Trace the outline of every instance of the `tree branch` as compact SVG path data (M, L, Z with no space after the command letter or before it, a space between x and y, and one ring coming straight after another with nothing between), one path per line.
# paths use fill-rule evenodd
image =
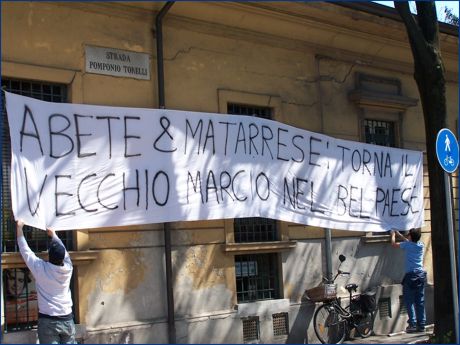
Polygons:
M423 35L426 41L437 48L439 47L439 43L438 39L439 35L439 28L436 11L435 5L433 1L425 2L418 1L416 2L418 23L423 33Z
M423 61L422 59L427 56L426 52L431 50L418 23L415 21L414 17L410 11L409 5L407 1L394 1L395 10L396 9L400 15L405 25L407 32L411 48L413 53L414 59L414 63L417 67L418 64L425 66L429 64L429 61Z
M419 26L415 20L414 17L410 11L409 5L407 1L394 1L395 10L396 9L400 15L406 26L409 39L415 46L420 48L425 46L425 42L423 34Z

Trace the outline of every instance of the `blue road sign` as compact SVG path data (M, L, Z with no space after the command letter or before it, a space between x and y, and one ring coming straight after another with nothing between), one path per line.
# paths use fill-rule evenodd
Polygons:
M444 128L439 131L437 135L436 146L436 152L439 163L444 170L449 173L454 172L457 168L459 164L459 147L458 142L455 136L449 129Z

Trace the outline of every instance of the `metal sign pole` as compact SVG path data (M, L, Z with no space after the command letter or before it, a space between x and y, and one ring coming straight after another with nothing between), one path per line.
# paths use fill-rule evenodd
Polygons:
M457 281L456 263L456 259L454 243L453 208L452 210L452 193L450 183L450 177L449 173L453 173L457 168L459 164L459 147L457 139L453 133L447 128L443 128L438 132L436 140L436 154L440 165L444 171L444 183L446 199L448 235L450 264L452 287L452 297L454 316L454 327L456 343L459 343L459 317Z
M446 199L447 212L448 232L449 249L451 270L452 291L453 295L454 318L455 324L455 331L456 343L459 344L459 319L458 298L457 281L455 253L454 243L454 239L453 218L452 213L451 194L450 179L448 173L444 171L444 180Z

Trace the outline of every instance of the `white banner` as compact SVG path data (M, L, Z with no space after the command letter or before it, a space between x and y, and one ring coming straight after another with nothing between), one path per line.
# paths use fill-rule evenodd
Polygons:
M165 222L250 217L264 217L326 228L367 231L405 230L423 225L423 153L337 139L268 120L253 117L181 111L50 103L6 93L6 101L12 149L11 186L13 211L16 219L23 218L27 224L40 228L79 229Z

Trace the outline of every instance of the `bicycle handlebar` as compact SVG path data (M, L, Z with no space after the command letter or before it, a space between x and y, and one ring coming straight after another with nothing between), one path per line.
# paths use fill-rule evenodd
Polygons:
M335 276L332 280L332 283L335 282L336 278L340 275L348 275L352 274L350 272L342 271L339 269L338 271L337 269L337 274ZM328 280L326 279L325 279L326 281Z

